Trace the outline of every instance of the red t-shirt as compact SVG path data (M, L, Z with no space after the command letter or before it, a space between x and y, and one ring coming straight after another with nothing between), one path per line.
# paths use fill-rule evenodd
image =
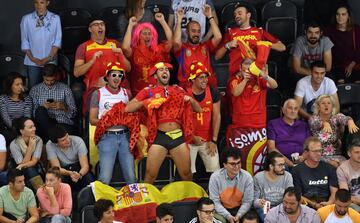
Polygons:
M266 101L267 85L267 81L260 77L256 78L252 77L247 83L242 93L238 96L234 96L230 93L232 103L232 120L233 124L237 127L250 128L262 128L266 126ZM244 79L239 76L235 76L229 80L228 88L230 92Z
M132 65L132 69L129 75L131 90L134 96L135 95L150 84L155 85L156 81L154 77L148 75L148 70L152 67L158 62L170 62L170 56L169 52L171 50L166 42L163 42L158 45L156 50L151 49L145 46L146 45L141 45L136 48L132 48L133 52L130 59Z
M208 70L212 74L209 78L209 84L212 86L217 87L217 81L216 76L211 65L211 53L213 53L215 49L214 45L213 45L211 40L195 45L188 43L183 43L181 48L178 51L174 52L174 54L178 61L179 65L178 74L177 76L179 81L179 85L185 89L191 86L191 84L188 80L190 73L190 66L193 61L198 61L202 63Z
M260 28L252 27L245 29L240 29L239 27L235 27L235 28L228 29L228 32L226 32L225 36L220 46L221 47L223 47L226 43L235 39L239 40L240 38L244 41L249 44L250 48L254 50L255 54L256 52L256 45L257 41L265 40L270 42L275 43L279 41L278 39L274 37L269 33ZM229 65L229 72L231 78L235 73L239 72L239 66L243 58L242 58L240 49L236 48L237 49L231 49L229 53L230 62Z

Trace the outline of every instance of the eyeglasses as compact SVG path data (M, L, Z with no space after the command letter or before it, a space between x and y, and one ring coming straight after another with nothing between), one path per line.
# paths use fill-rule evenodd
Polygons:
M90 28L92 26L100 27L98 26L105 26L105 22L96 22L98 23L94 23L90 24Z
M215 209L211 210L198 210L205 213L209 215L212 214L216 213L215 212Z
M239 166L241 165L241 161L237 161L239 162L228 162L226 163L232 166L232 167Z
M111 75L113 78L118 77L119 78L123 78L124 77L124 73L118 73L120 74L116 73L112 73Z

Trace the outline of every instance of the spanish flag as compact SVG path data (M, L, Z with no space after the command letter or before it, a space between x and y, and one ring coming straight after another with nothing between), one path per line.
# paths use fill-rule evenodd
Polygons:
M96 200L101 199L108 199L114 202L114 206L115 220L128 223L147 223L150 221L156 220L156 209L157 205L166 202L170 203L179 201L190 200L198 200L199 198L208 196L204 189L200 186L190 181L181 181L172 183L167 185L160 191L153 185L144 183L132 184L123 187L119 190L102 183L99 181L95 181L92 185Z

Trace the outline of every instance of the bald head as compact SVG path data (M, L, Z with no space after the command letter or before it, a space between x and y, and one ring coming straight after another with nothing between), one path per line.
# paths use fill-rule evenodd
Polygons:
M285 101L283 105L282 111L284 115L284 118L291 120L294 120L298 118L299 105L295 99L290 98Z

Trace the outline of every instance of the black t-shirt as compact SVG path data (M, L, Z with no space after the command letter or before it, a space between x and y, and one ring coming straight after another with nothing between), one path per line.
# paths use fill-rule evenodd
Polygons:
M212 100L213 103L217 103L220 99L219 98L219 94L217 90L216 90L211 86L210 85L210 89ZM194 98L199 102L201 102L205 97L206 90L201 94L197 95L193 93Z
M308 167L305 163L301 163L295 167L293 169L292 173L294 185L295 187L300 189L303 196L309 198L309 199L327 201L330 195L330 186L338 187L338 182L336 174L336 169L332 166L324 161L320 161L319 165L315 168Z

